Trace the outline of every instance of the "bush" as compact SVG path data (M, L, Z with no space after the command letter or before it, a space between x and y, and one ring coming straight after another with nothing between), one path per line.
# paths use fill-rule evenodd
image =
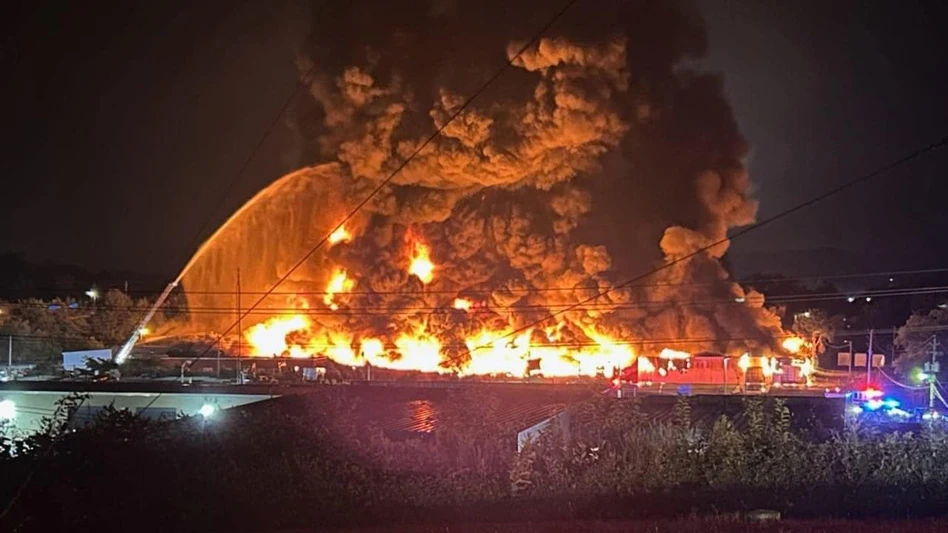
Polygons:
M152 423L123 411L105 410L90 424L78 426L67 416L83 399L70 398L42 432L27 439L4 438L0 458L0 493L6 502L29 480L0 529L25 531L74 530L272 530L306 526L482 520L486 521L598 517L644 517L723 513L764 507L779 509L789 516L900 516L929 514L948 503L948 439L943 431L881 435L853 426L826 441L808 441L791 428L789 412L781 402L748 401L740 415L741 427L725 416L706 429L693 427L686 399L679 400L674 425L649 424L637 401L619 402L594 398L575 407L568 437L558 430L544 433L518 453L511 449L508 429L463 414L477 401L484 410L495 408L488 399L460 396L445 413L442 433L426 439L392 440L381 432L352 424L351 409L343 396L326 395L296 412L271 408L225 411L211 422L198 418Z

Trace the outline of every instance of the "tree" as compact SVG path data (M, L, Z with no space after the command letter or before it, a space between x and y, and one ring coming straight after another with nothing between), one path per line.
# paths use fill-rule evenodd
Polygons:
M134 309L135 303L127 294L115 289L106 292L101 299L89 321L92 335L107 345L112 345L121 343L132 333L141 314Z
M36 299L26 299L4 307L8 310L0 318L0 336L11 335L14 339L14 356L18 361L33 363L58 360L63 350L95 348L102 345L95 339L90 337L87 319L89 314L74 302L56 299L48 302Z
M911 315L906 322L898 331L895 341L896 346L901 350L894 362L895 367L904 374L928 360L931 352L931 339L933 335L937 338L938 342L944 346L948 343L948 332L935 329L941 326L948 326L948 310L939 307L927 312L916 312Z
M819 355L823 353L826 342L832 342L835 335L843 326L843 320L841 315L829 316L827 312L821 309L812 309L795 314L792 330L798 335L811 343L814 348L814 355Z

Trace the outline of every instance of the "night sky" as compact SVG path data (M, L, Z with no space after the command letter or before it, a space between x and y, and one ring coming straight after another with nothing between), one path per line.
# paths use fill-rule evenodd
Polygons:
M307 34L311 7L302 1L201 3L123 3L54 7L22 2L4 19L3 69L4 141L0 251L20 253L29 260L76 264L89 269L130 270L172 277L197 245L196 233L211 215L213 227L262 186L300 165L299 144L291 115L282 120L219 211L213 212L221 195L296 85L295 53ZM775 2L702 0L696 5L707 21L711 55L703 64L722 73L740 125L752 146L749 164L764 218L860 175L948 133L948 49L942 31L948 10L941 2ZM905 166L893 174L735 242L729 259L741 276L762 270L822 274L943 266L948 258L941 236L948 230L945 177L948 168L948 149Z

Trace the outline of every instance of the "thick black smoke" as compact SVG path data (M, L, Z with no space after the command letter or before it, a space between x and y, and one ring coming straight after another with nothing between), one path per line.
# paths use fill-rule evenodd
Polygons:
M743 163L747 147L723 95L720 77L692 68L707 48L704 30L696 12L668 2L580 1L536 43L515 59L513 55L558 7L548 3L429 1L379 5L360 2L313 4L313 32L298 61L309 95L296 120L306 145L303 170L281 179L244 207L213 240L184 281L192 301L214 306L215 297L197 295L203 288L232 286L233 270L240 264L245 288L264 291L396 167L482 83L510 58L515 65L394 178L349 225L354 241L333 246L299 269L280 291L323 291L332 273L342 267L357 282L353 294L337 296L341 311L313 315L324 327L373 337L420 326L449 344L485 326L522 325L595 294L617 282L725 237L728 229L753 222L756 209ZM771 344L780 322L760 305L762 299L729 282L719 260L727 248L723 246L641 281L645 286L618 290L566 315L569 337L590 329L629 339L654 339L657 347L734 350ZM430 245L436 281L426 287L406 269L416 241ZM465 313L448 309L459 294L484 305L487 310ZM300 296L272 297L264 307L299 305ZM323 305L319 295L303 298L311 308ZM720 339L698 345L677 339Z

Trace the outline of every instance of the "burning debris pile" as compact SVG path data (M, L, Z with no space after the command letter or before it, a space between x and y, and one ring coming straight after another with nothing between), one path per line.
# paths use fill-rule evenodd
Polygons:
M316 21L309 53L299 61L312 100L299 121L309 165L276 181L244 205L199 251L183 281L195 328L222 331L329 232L329 240L243 321L243 336L255 356L328 356L339 363L462 374L593 375L632 365L638 353L666 350L739 352L779 348L779 318L763 306L763 297L730 282L721 261L724 245L582 305L571 307L662 261L682 257L724 237L729 228L752 223L756 209L742 161L746 149L715 76L687 69L686 61L705 52L701 23L679 9L652 2L582 5L517 57L533 21L545 8L419 2L415 9L356 20L341 40ZM332 230L421 144L432 129L444 126L444 131L342 228ZM514 68L453 121L448 122L480 80L484 80L507 54ZM347 4L326 20L338 21L361 9ZM432 31L417 32L418 20L429 22ZM241 303L234 292L240 270Z

